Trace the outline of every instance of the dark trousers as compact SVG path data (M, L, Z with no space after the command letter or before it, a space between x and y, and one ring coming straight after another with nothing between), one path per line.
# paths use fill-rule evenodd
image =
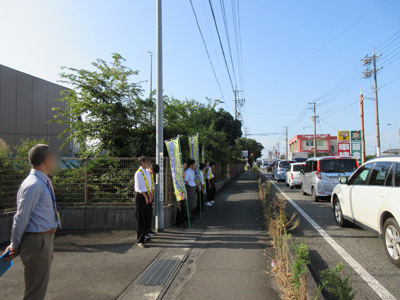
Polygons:
M145 211L146 217L145 215L146 221L145 233L148 234L151 230L152 219L153 213L152 203L150 203L145 205Z
M53 258L54 243L55 233L47 234L31 234L25 233L20 246L20 254L24 267L25 287L24 300L41 300L45 299L48 284L50 277L50 271Z
M176 224L177 225L183 225L185 220L185 214L187 213L186 208L186 200L181 200L183 201L179 201L181 205L181 209L180 211L178 207L177 213Z
M215 178L210 179L212 180L208 180L206 181L207 193L207 201L213 201L216 193Z
M137 242L140 243L144 243L145 241L146 227L146 204L145 197L140 193L136 192L135 197L136 209L137 229Z

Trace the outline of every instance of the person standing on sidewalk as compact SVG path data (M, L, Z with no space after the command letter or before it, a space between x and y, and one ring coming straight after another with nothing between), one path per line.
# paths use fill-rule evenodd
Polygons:
M151 185L150 189L151 189L150 199L150 203L146 204L146 233L145 237L147 241L150 241L151 236L156 234L151 228L153 214L153 210L152 203L154 203L155 194L154 175L159 173L159 169L160 169L158 164L153 163L149 169L148 170L151 176Z
M185 181L187 193L187 203L189 208L189 212L191 212L192 206L196 203L197 193L197 185L196 183L194 170L196 166L196 162L192 159L191 159L189 160L188 161L188 167L185 173Z
M215 177L213 173L215 166L215 162L209 162L209 166L207 170L206 176L207 194L207 198L210 203L213 204L215 203L214 198L216 193L215 178Z
M36 144L29 150L28 159L32 168L30 173L20 186L17 196L17 211L13 220L11 243L6 251L10 250L11 254L6 260L10 260L20 255L24 266L25 287L24 300L44 300L49 280L54 248L54 239L57 228L61 228L61 224L54 192L52 184L48 175L56 173L57 168L56 157L47 144Z
M206 195L206 180L205 178L206 174L205 175L206 169L206 165L204 164L200 164L200 176L201 194L201 200L200 202L205 204L207 206L212 206L212 204L207 200Z
M146 248L145 242L146 228L146 205L151 204L150 196L151 192L151 176L147 169L150 164L150 159L142 155L138 160L140 167L135 174L135 202L136 208L137 230L137 240L139 248Z

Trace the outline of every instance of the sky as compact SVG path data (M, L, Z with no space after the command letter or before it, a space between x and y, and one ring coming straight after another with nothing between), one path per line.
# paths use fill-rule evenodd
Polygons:
M365 128L367 154L375 154L375 114L371 79L362 79L362 57L372 54L373 47L377 46L378 63L378 92L382 150L399 147L399 128L386 125L390 123L400 126L400 97L396 90L400 83L400 0L338 0L334 1L312 0L284 0L280 1L244 0L223 1L232 55L231 61L220 1L211 0L233 86L240 91L239 98L246 100L241 114L249 137L254 138L264 145L266 153L279 143L282 150L285 145L284 127L288 126L289 139L295 135L312 133L312 121L308 103L316 100L319 119L316 132L336 135L337 130L360 130L359 94L362 86L365 99ZM141 72L131 80L142 82L146 95L149 91L150 59L149 51L153 51L153 87L156 87L156 0L105 0L47 0L0 0L0 24L1 32L0 63L7 66L52 82L58 82L62 66L92 69L91 63L98 58L111 62L111 53L120 53L126 60L126 65ZM206 97L224 100L219 106L234 114L234 95L216 31L208 0L192 0L221 90L218 85L204 47L189 0L163 0L163 80L164 94L178 98L206 101ZM240 26L240 52L236 51L235 26Z

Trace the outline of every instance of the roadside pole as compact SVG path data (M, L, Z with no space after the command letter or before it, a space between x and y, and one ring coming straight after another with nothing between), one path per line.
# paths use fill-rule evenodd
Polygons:
M162 59L162 0L156 0L157 22L156 20L157 34L156 49L157 55L157 75L156 120L156 159L157 163L160 167L160 171L157 177L156 186L155 218L155 227L157 232L164 230L164 204L163 173L164 169L163 164L164 163L163 158L164 141L163 136L163 82Z
M362 163L364 163L366 158L365 140L364 123L364 100L362 90L362 88L360 88L360 108L361 126L361 134L362 152Z

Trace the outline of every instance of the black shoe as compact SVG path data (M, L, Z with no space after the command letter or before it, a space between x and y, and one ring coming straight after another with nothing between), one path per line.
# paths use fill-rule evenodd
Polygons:
M181 228L185 228L184 225L180 224L176 224L177 227Z
M149 238L145 238L145 242L151 242L151 239Z
M153 235L157 235L156 234L154 231L150 230L147 234L151 236Z

